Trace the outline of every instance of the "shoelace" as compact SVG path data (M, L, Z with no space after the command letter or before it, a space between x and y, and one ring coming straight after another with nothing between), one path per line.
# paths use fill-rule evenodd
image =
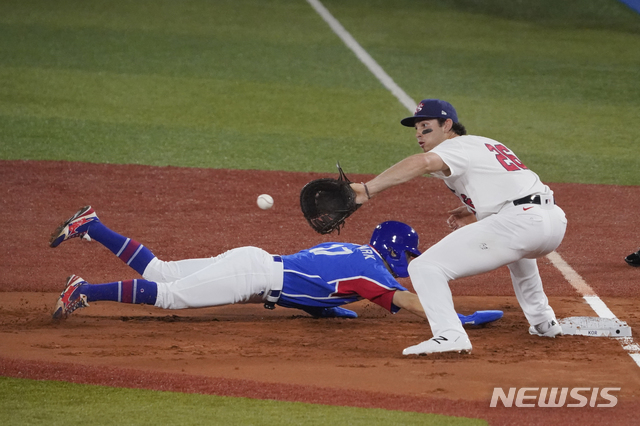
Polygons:
M86 307L89 305L88 304L86 300L86 295L82 294L80 294L78 298L74 301L70 301L66 308L65 307L65 312L67 315L70 314L76 310L80 308Z

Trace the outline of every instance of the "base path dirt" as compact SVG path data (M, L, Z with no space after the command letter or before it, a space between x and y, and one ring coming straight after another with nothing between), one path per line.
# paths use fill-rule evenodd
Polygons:
M375 224L389 219L405 221L418 230L423 250L447 234L447 211L457 206L457 200L435 179L421 178L380 195L353 215L339 235L320 236L312 231L300 213L298 197L302 185L320 174L26 161L1 161L0 166L0 224L8 236L0 248L0 375L153 389L404 410L483 418L494 424L536 424L555 422L565 424L636 424L640 405L640 368L616 339L572 336L544 339L528 335L527 323L515 299L507 268L450 283L457 311L466 314L482 309L503 309L504 317L492 325L468 328L474 352L424 357L402 357L402 349L431 337L427 323L405 311L392 315L365 300L349 306L359 314L359 319L313 319L302 312L279 307L270 312L258 304L175 311L97 301L65 321L52 322L51 311L68 275L74 272L93 284L140 277L99 244L75 240L50 250L47 238L60 221L90 203L109 227L144 244L163 260L214 256L236 246L255 245L275 254L287 254L326 241L367 242ZM640 244L628 231L640 207L640 188L552 183L558 204L567 212L570 228L558 252L622 321L639 330L640 269L627 266L622 259ZM597 408L608 401L599 398L582 408L489 408L489 401L495 388L619 388L616 407ZM549 300L559 317L596 315L547 258L538 261ZM274 196L275 207L260 211L255 198L264 192ZM366 180L370 175L352 175L354 181Z

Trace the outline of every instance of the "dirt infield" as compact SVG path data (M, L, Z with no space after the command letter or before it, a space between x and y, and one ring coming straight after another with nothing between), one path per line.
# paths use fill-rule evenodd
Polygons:
M81 205L92 204L108 226L141 242L164 260L211 256L237 246L254 245L279 254L291 253L323 241L367 242L375 224L390 219L406 221L419 231L423 249L446 235L446 212L458 203L436 179L422 178L384 194L354 214L340 235L322 236L315 234L303 219L298 206L299 189L318 174L48 162L4 161L0 163L0 224L6 235L1 246L0 375L329 404L385 408L485 418L492 424L536 424L555 421L565 424L637 424L640 407L640 368L614 339L564 336L555 340L528 336L527 323L515 299L506 268L483 275L451 283L457 310L465 315L480 309L501 309L505 318L488 326L468 329L475 350L467 356L402 357L401 349L431 337L426 322L403 311L394 316L365 301L351 305L361 318L316 320L299 311L280 308L270 312L258 305L241 305L169 312L152 307L99 302L60 323L50 321L51 310L68 274L75 273L94 283L139 277L99 244L72 240L53 250L48 247L48 234ZM639 330L640 270L627 266L622 258L640 245L640 241L628 232L640 207L640 188L555 183L552 187L570 222L567 235L558 253L581 275L620 319ZM614 408L488 408L494 387L621 388ZM558 317L596 315L546 258L539 262L546 289ZM254 202L261 192L273 195L276 207L262 212ZM358 181L369 176L352 175Z

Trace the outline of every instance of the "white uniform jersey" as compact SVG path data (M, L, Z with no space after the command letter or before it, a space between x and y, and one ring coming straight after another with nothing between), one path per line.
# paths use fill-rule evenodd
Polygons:
M433 173L433 176L442 179L451 190L475 213L478 221L501 210L508 203L532 194L552 194L551 190L541 182L537 174L528 169L504 144L488 138L478 136L468 135L446 140L430 151L440 156L450 169L450 175L446 176L441 172Z

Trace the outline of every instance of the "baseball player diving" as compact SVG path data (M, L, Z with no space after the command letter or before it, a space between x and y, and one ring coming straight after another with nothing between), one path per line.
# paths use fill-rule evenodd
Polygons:
M423 152L405 158L369 181L361 184L352 183L358 205L366 202L378 193L422 175L428 174L442 180L463 204L451 212L448 222L453 231L410 263L408 273L426 314L433 335L430 339L404 350L405 355L471 351L472 345L456 314L448 282L455 279L484 273L505 265L509 268L516 297L530 325L529 333L552 338L563 333L544 291L535 259L556 250L564 237L567 221L563 210L555 204L552 190L540 181L538 175L526 167L511 149L502 143L485 137L469 135L458 119L457 112L449 102L436 99L425 99L419 103L413 116L400 120L403 126L415 128L416 139Z
M77 309L87 307L89 302L100 301L153 305L165 309L176 309L208 307L239 303L263 303L266 308L273 309L275 305L300 309L315 317L324 318L355 318L358 314L340 306L363 299L367 299L393 313L402 308L424 318L425 314L417 296L398 283L394 276L406 277L409 259L420 255L418 234L408 224L392 221L381 223L374 231L369 245L342 243L324 243L291 255L272 255L257 247L242 247L230 250L215 257L174 261L161 261L145 246L108 228L99 218L91 206L85 206L60 225L51 236L50 246L54 248L67 240L78 237L99 242L144 278L91 285L77 275L71 275L54 308L53 319L64 319ZM502 311L479 311L469 316L457 315L459 324L480 324L496 320L502 316Z

